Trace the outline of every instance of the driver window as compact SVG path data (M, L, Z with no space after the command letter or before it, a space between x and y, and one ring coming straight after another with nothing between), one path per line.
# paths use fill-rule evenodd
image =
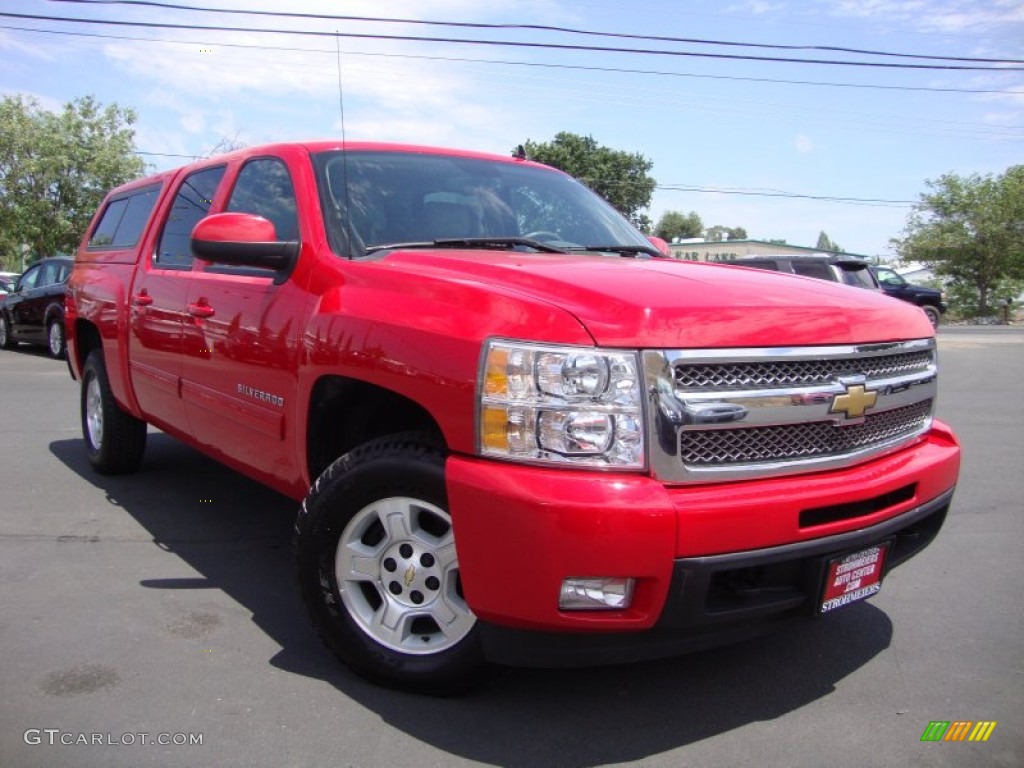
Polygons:
M37 287L42 287L57 283L56 275L58 266L56 262L48 262L40 268L40 275L37 283Z
M277 157L252 159L244 165L238 175L224 211L254 214L269 220L274 225L276 240L280 242L299 241L299 227L296 198L290 174L284 162ZM272 269L211 263L205 267L205 272L227 275L276 278L279 274Z
M274 225L278 241L295 241L299 239L299 230L296 198L288 169L282 161L276 158L263 158L250 161L241 170L225 211L257 214L271 221Z

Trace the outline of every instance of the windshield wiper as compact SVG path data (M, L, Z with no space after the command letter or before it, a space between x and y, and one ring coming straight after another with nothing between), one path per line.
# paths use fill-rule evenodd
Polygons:
M568 251L532 239L520 237L476 237L472 238L443 238L430 241L423 241L370 245L364 251L368 254L384 250L416 249L435 248L485 248L506 249L518 246L528 247L541 252L564 254Z
M643 254L653 257L663 257L663 254L653 246L637 245L624 245L618 244L612 245L574 246L568 249L572 251L599 252L617 253L624 256L636 256Z

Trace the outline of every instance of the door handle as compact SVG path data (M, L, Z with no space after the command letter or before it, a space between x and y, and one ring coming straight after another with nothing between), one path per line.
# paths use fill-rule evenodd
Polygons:
M209 305L204 303L191 303L193 304L188 304L186 308L189 315L199 318L208 318L214 316L215 312L215 309Z
M133 297L133 303L135 306L144 307L152 305L154 301L152 297L145 293L140 293Z

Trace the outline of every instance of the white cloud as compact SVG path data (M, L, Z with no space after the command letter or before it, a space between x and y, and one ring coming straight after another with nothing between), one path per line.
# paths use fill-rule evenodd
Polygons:
M811 153L815 148L814 144L811 139L811 138L806 135L801 133L796 136L794 141L794 145L798 153L803 154Z
M144 89L153 108L173 112L175 123L188 133L216 132L214 139L244 131L253 141L323 134L332 124L321 117L338 111L340 66L348 135L354 138L385 138L422 142L465 143L461 138L482 130L491 135L504 134L510 126L494 119L500 96L488 81L494 72L414 58L418 55L472 57L466 46L450 47L412 42L237 33L190 33L198 42L116 41L104 45L101 52L127 80ZM467 20L516 8L515 3L499 1L483 8L473 0L433 0L427 3L401 2L388 5L387 17ZM289 27L323 30L334 23L253 17L203 15L190 20L206 25ZM371 25L338 21L340 30L387 35L432 36L440 32L430 27L403 24ZM215 120L211 113L228 100L243 114L261 114L258 126ZM365 2L330 7L329 13L384 16L378 4ZM288 11L325 13L325 4L290 3ZM244 7L280 10L280 4L247 0ZM475 36L444 30L445 36ZM218 41L210 44L198 41L204 37ZM181 40L182 33L164 35ZM313 113L321 116L319 123L312 120ZM179 22L181 17L159 16ZM156 20L148 10L146 20Z
M192 112L182 116L179 121L181 128L187 133L193 134L202 133L206 127L206 122L204 116L200 113L196 112Z
M895 22L910 25L924 31L947 33L960 33L985 29L995 30L1007 25L1024 23L1024 5L1016 0L990 0L982 4L974 0L839 0L835 8L835 13L840 16L876 19L887 24Z

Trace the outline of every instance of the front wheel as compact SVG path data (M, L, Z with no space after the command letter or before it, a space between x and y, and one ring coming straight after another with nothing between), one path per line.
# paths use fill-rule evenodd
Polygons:
M147 429L146 423L121 409L114 397L109 384L102 351L97 349L89 354L83 368L80 400L83 435L89 460L95 469L102 474L116 474L133 472L139 467L144 454Z
M940 322L941 315L938 309L931 305L924 305L922 308L927 316L933 327L937 329Z
M444 476L444 450L428 436L410 433L378 439L359 447L337 460L317 479L304 502L296 524L295 545L299 583L316 628L326 645L356 672L376 682L409 690L442 695L462 691L479 681L484 665L475 617L463 597L451 518L448 512Z

